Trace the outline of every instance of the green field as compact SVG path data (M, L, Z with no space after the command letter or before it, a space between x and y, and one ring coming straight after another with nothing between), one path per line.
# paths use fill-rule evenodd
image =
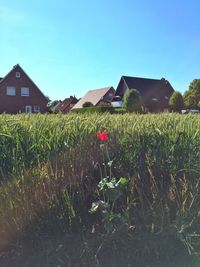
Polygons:
M161 114L157 115L120 115L100 114L42 115L4 115L0 116L0 230L0 266L108 266L171 267L175 266L188 267L198 266L198 255L200 247L200 194L199 190L200 172L200 117L196 115ZM107 130L108 140L103 144L97 137L97 132ZM99 199L106 204L106 208L99 205L94 213L89 212L93 203L98 203ZM119 184L121 176L128 182L123 185Z

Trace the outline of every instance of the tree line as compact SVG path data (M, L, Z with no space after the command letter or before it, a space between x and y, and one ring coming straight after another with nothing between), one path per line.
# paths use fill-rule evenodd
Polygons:
M200 79L194 79L190 84L188 90L182 95L180 92L176 91L173 93L169 100L169 105L172 109L174 111L179 112L183 109L192 109L199 110L200 108Z

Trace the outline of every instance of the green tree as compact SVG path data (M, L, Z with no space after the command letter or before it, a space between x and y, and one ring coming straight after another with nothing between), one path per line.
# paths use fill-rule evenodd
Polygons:
M45 95L45 97L47 101L47 106L49 106L52 101L51 100L49 96Z
M122 107L128 112L144 113L143 112L143 101L141 96L139 92L135 89L130 89L125 92L122 103Z
M200 79L195 79L190 83L189 88L186 92L185 92L183 97L184 101L185 107L189 109L199 109L200 95Z
M93 107L94 106L93 103L92 103L88 101L86 102L82 105L83 108L88 107Z
M172 109L173 111L177 112L181 112L181 111L184 107L183 97L181 93L177 91L174 91L169 100L169 105Z
M53 101L49 98L51 97L45 96L47 101L47 104L48 112L52 113L53 110L52 109L60 102L62 101L60 100L53 100Z

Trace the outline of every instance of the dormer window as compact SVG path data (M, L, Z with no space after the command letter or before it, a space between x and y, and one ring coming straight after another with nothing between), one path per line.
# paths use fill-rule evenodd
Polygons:
M21 96L29 96L29 88L26 87L22 87L21 90Z
M20 78L20 72L16 72L16 78Z

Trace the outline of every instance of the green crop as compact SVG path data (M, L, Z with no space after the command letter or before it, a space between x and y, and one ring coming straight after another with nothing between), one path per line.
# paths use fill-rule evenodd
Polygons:
M129 183L125 193L116 204L119 213L124 213L128 229L135 229L136 239L145 231L152 235L169 233L181 240L190 253L193 253L192 236L199 231L200 197L199 189L200 169L200 117L196 115L164 114L137 115L131 114L116 115L106 114L72 114L66 115L4 115L0 115L0 233L1 237L0 248L4 247L18 236L25 232L38 233L43 229L59 229L63 232L80 231L88 231L102 224L100 220L89 213L92 203L98 200L100 193L98 185L101 178L100 169L105 169L100 143L97 137L97 132L106 130L108 136L107 145L112 163L112 175L117 178L126 177Z

